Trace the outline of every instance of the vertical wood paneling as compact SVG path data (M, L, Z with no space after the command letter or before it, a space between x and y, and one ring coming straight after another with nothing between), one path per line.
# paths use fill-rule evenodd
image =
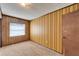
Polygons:
M47 47L49 47L49 15L45 15L48 17L46 17L47 21Z
M42 40L42 44L44 45L45 44L44 41L45 40L44 37L44 17L42 17L42 33L43 31Z
M7 45L9 42L8 34L9 30L8 32L9 29L8 28L8 19L7 21L8 17L4 17L3 15L2 24L2 45ZM6 20L5 21L5 19L6 19ZM6 24L7 24L7 25L6 26ZM5 36L5 37L4 38L4 36Z
M0 19L0 48L2 45L2 19Z
M2 46L15 43L27 40L29 40L30 34L30 27L29 29L30 25L29 21L22 20L17 18L7 16L3 16L2 23ZM25 30L25 35L12 37L8 36L11 34L9 32L10 22L23 23L26 25L25 28L26 32Z
M30 37L32 38L30 39L42 45L44 45L44 46L54 50L58 52L62 53L63 48L62 45L62 18L64 14L65 16L65 14L73 12L79 10L79 4L73 4L73 5L66 7L56 11L43 16L38 18L31 21L31 26L30 24L31 28L30 26L31 32L30 30L31 34ZM33 29L35 29L35 32L33 32ZM38 33L36 33L37 30ZM37 37L39 38L36 38Z
M62 17L63 15L62 10L60 10L59 15L59 52L63 53L61 52L63 51L62 46L63 45L62 42L63 44L62 39Z
M51 48L51 42L50 44L51 40L51 37L50 32L51 34L50 30L51 32L50 28L51 30L51 23L50 25L51 21L50 23L51 18L50 17L50 13L48 18L49 22L49 29L48 27L49 31L49 42L48 40L49 44L49 48Z
M48 15L46 15L45 18L45 28L46 32L45 37L46 35L46 41L45 39L46 43L47 48L48 46L48 38L49 40L48 36L49 38L48 31L48 25L49 27L48 20Z
M55 44L54 39L54 13L51 13L50 16L51 21L50 19L50 25L53 25L51 26L50 27L51 36L50 34L51 37L50 38L51 43L50 41L50 45L51 47L49 48L54 49L54 42ZM51 41L51 39L52 39L52 40Z
M57 31L56 26L57 28L57 22L56 24L57 20L57 16L56 18L57 15L55 11L54 16L54 43L55 41L54 46L55 51L57 48L57 41L56 43L57 39Z

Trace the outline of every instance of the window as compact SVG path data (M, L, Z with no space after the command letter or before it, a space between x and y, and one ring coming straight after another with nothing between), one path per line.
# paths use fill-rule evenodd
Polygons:
M25 24L15 23L10 23L10 36L16 36L25 35Z

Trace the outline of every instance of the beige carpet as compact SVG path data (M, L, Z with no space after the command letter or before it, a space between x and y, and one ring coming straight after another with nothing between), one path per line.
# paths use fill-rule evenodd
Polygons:
M11 45L10 45L0 48L0 56L60 56L62 55L58 53L47 48L35 43L31 41L27 41L19 43Z

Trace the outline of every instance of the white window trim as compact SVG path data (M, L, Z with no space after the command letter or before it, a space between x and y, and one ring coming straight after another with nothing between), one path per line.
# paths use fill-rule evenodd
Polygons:
M10 37L19 36L25 35L25 24L17 23L10 23ZM13 32L13 33L12 34L12 32Z

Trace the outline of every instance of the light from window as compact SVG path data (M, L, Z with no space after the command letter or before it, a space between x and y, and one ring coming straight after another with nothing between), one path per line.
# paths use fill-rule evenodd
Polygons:
M25 24L15 23L10 23L10 36L13 37L11 36L16 36L25 35Z

